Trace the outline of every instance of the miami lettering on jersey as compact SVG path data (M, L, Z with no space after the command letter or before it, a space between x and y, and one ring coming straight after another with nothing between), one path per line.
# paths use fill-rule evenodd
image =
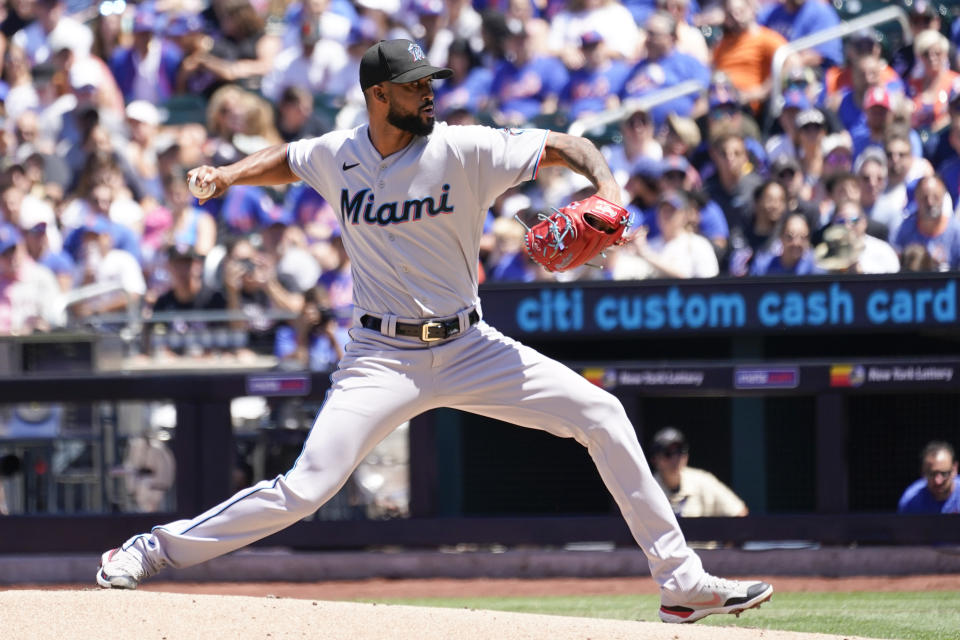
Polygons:
M349 189L341 189L341 217L344 223L356 225L362 220L365 224L384 226L406 222L420 220L425 212L432 217L442 213L446 214L454 212L454 207L448 204L449 184L444 184L438 204L431 195L421 199L409 199L402 203L394 202L385 203L375 208L375 197L370 189L362 189L351 196Z

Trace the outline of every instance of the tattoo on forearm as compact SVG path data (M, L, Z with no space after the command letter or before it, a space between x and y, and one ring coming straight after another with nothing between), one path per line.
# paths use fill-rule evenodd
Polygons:
M603 157L594 145L588 139L562 134L552 136L547 149L546 164L561 164L586 177L596 186L614 179L610 170Z

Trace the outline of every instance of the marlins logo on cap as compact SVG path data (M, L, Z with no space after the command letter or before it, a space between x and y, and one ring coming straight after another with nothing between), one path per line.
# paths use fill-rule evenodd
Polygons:
M452 69L435 67L429 64L421 46L404 38L377 42L362 55L359 74L361 89L365 91L372 86L387 81L398 83L414 82L426 77L447 78L453 74Z
M413 57L413 61L420 61L425 59L425 55L422 49L418 44L411 42L408 47L408 51L410 52Z

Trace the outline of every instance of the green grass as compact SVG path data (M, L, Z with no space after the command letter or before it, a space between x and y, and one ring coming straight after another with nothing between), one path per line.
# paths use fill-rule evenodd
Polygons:
M904 640L960 640L960 592L954 591L917 592L775 593L772 602L763 605L762 609L748 611L739 618L732 616L710 616L697 624L704 625L737 626ZM388 604L500 610L516 612L634 620L657 621L658 596L586 595L579 596L523 597L433 598L377 600Z

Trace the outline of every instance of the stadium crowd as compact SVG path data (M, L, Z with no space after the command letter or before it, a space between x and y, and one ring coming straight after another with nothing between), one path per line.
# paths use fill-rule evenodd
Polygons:
M104 327L129 312L146 322L139 348L143 354L263 353L322 369L337 359L349 324L352 285L336 208L301 183L282 190L240 186L200 207L186 188L185 170L201 164L225 164L270 145L361 124L366 116L357 80L360 55L380 38L406 37L421 43L433 65L453 67L454 78L434 82L438 116L451 123L566 129L570 122L622 106L629 107L620 123L589 129L621 184L632 216L628 243L606 256L604 270L588 267L557 275L540 270L523 253L521 220L589 193L592 188L570 172L548 170L494 202L485 224L480 260L485 281L672 278L955 270L960 266L960 58L960 28L946 7L923 0L909 0L909 39L867 29L788 56L780 74L772 73L773 54L784 44L841 23L834 5L823 0L309 0L154 0L150 2L15 0L7 3L0 27L2 124L0 138L0 334L27 334L100 319ZM634 110L635 101L687 80L699 81L702 90ZM195 310L196 326L173 313Z

